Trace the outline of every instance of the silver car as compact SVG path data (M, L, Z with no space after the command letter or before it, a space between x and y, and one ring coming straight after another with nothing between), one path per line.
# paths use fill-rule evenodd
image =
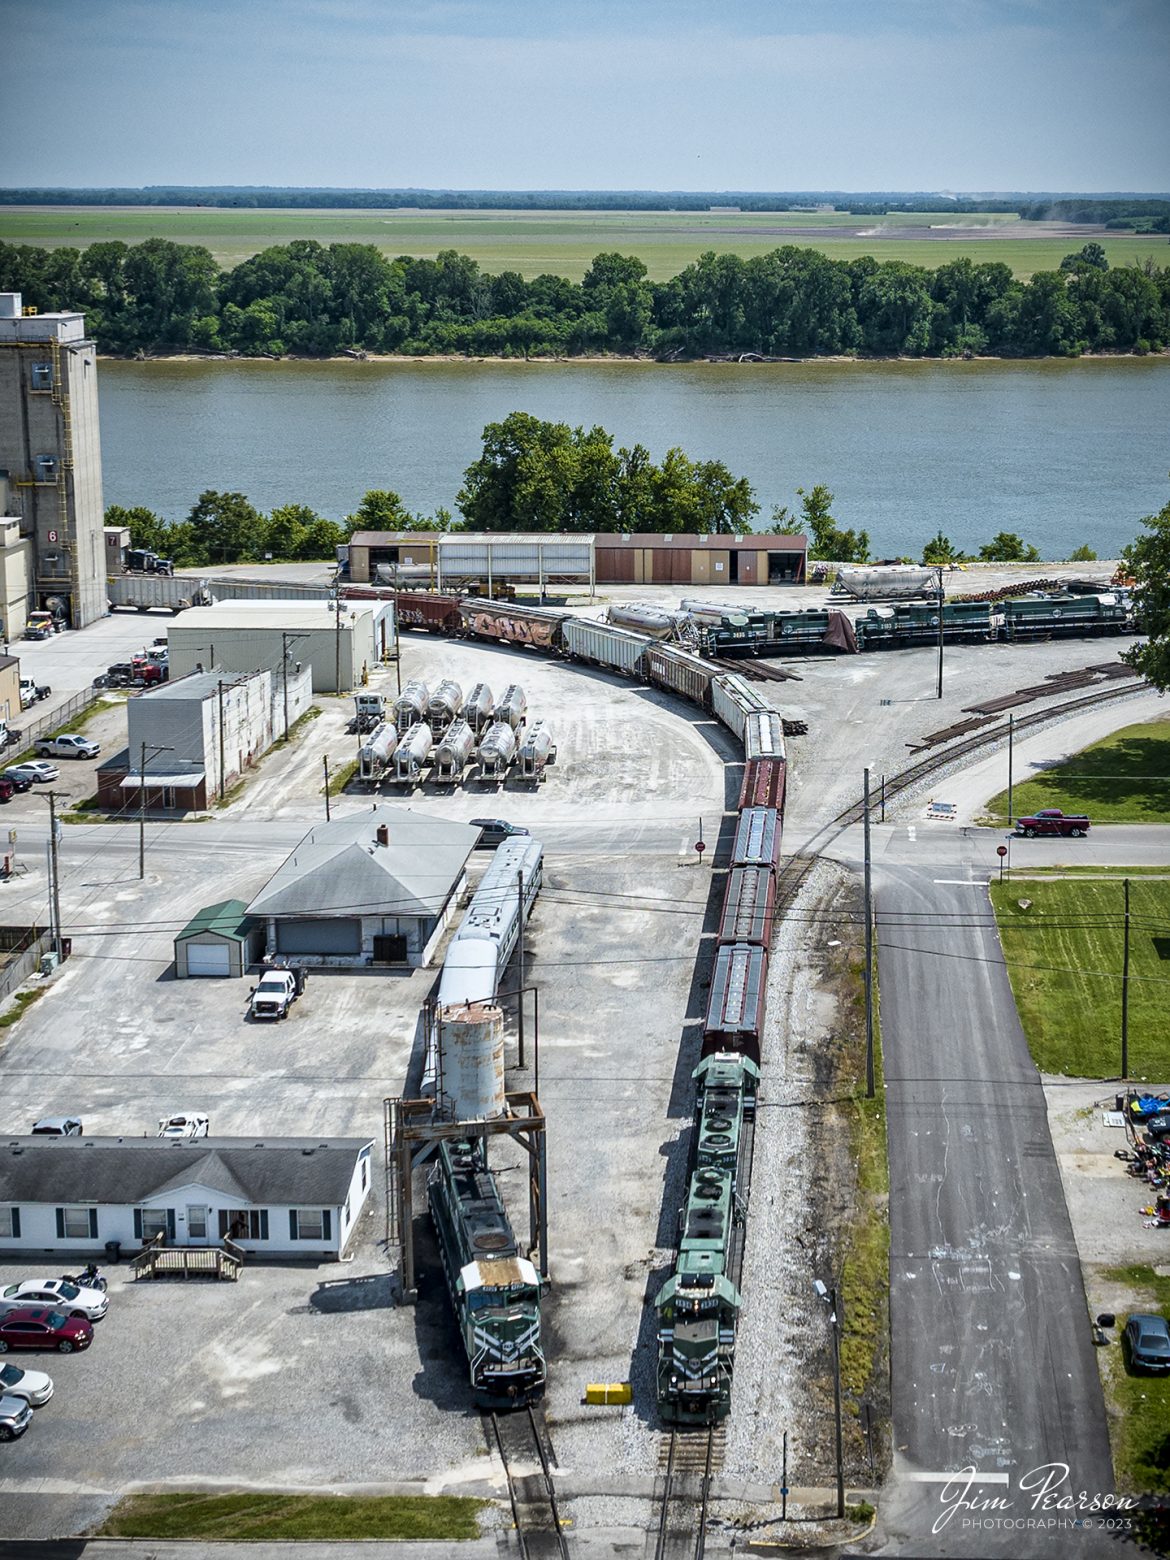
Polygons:
M82 1288L62 1278L52 1279L35 1278L8 1285L0 1293L0 1301L6 1309L44 1304L52 1306L70 1316L95 1321L105 1316L109 1303L107 1295L95 1289Z
M32 1418L32 1410L30 1404L22 1397L5 1395L0 1397L0 1441L14 1441L25 1433Z
M53 1396L54 1384L50 1376L43 1372L24 1369L14 1364L6 1362L0 1364L0 1395L23 1398L33 1407L40 1407Z

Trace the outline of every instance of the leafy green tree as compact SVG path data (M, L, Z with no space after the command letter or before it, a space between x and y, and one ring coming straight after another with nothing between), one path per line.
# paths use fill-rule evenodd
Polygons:
M1074 273L1092 269L1103 271L1109 270L1109 263L1102 245L1097 242L1091 242L1082 247L1079 252L1065 256L1060 263L1060 270Z
M812 490L796 489L800 498L803 528L810 538L809 554L811 558L847 563L863 563L869 561L869 540L867 531L840 528L831 513L833 494L822 484L816 484Z
M782 535L787 536L801 534L800 524L786 505L773 505L770 518L771 522L763 534Z
M924 545L921 560L922 564L935 566L960 561L963 555L943 533L941 529Z
M1134 593L1140 623L1147 641L1124 652L1122 658L1144 676L1156 688L1163 692L1170 690L1170 503L1166 503L1157 515L1145 517L1139 522L1147 531L1123 550L1122 557L1135 582Z
M346 517L344 524L350 532L367 530L376 531L395 531L409 528L406 523L411 518L399 494L392 490L368 490L354 512Z
M321 518L308 506L297 504L288 504L274 509L268 516L264 529L262 545L264 553L270 553L274 560L294 560L302 557L307 531Z
M209 490L204 492L190 512L189 522L193 529L194 545L200 555L197 561L213 565L255 560L263 556L265 537L265 520L243 494L235 492L225 493Z
M106 508L104 520L105 527L129 528L132 546L153 551L163 556L168 556L170 528L164 520L150 509L141 506L128 508L113 505Z
M1097 561L1098 555L1088 544L1082 544L1069 554L1069 561L1078 562L1088 562Z
M1035 546L1027 544L1015 533L999 532L990 541L980 547L978 556L981 561L1009 562L1040 562L1040 555Z
M297 557L303 560L336 559L338 546L344 542L346 533L336 522L322 517L318 517L306 526Z

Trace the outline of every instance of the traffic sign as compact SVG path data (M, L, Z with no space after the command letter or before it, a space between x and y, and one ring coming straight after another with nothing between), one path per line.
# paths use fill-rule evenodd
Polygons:
M997 847L997 855L1002 858L1006 856L1008 852L1007 845L1001 845Z

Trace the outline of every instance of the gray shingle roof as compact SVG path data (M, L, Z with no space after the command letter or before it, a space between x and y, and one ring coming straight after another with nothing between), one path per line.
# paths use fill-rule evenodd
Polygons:
M439 914L458 880L479 835L478 828L414 812L404 807L375 807L371 810L313 828L248 907L249 916L377 915L432 918ZM378 825L389 828L389 845L375 843Z
M206 1138L201 1140L34 1136L0 1140L0 1203L133 1205L194 1183L255 1205L338 1206L345 1201L359 1151L372 1147L372 1140Z

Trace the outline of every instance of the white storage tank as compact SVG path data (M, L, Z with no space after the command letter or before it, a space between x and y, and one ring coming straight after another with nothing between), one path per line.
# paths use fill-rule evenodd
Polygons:
M441 1009L439 1017L439 1042L442 1094L455 1119L461 1121L490 1120L505 1115L504 1021L501 1007L485 1002Z
M516 736L511 726L504 721L495 721L489 726L481 739L478 749L478 758L481 770L484 774L496 774L505 770L512 761L516 750Z
M607 621L612 625L634 631L656 639L667 639L673 637L676 631L676 615L653 605L638 603L614 604L607 609Z
M451 723L435 749L434 760L436 777L446 779L459 779L475 747L475 734L466 720L460 718Z
M545 767L555 755L551 729L546 722L540 721L527 730L519 751L519 762L522 775L529 778L541 778Z
M692 599L682 599L679 608L695 622L707 626L717 626L724 623L734 627L745 627L749 620L742 608Z
M491 722L494 705L494 699L489 685L484 682L477 682L472 688L463 707L463 716L477 735Z
M429 690L427 684L420 680L411 680L405 687L395 703L393 711L393 721L400 731L425 719L429 703Z
M367 781L376 779L384 769L392 756L397 745L398 736L397 729L392 723L383 722L371 734L359 751L359 778Z
M514 731L524 723L527 705L523 689L518 685L509 685L494 710L492 719L496 722L506 722Z
M937 595L939 573L937 568L912 565L872 565L868 566L842 566L837 572L836 583L840 590L858 600L911 599L932 594Z
M445 728L456 718L463 706L463 696L461 686L451 679L443 679L430 698L428 704L428 718L433 730L437 732Z
M394 755L395 780L400 781L413 781L417 778L432 749L433 737L428 725L421 723L411 728L403 737Z

